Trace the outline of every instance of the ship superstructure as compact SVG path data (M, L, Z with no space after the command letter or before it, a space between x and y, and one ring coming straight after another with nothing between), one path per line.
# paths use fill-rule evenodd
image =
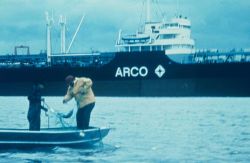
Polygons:
M39 54L30 54L28 46L16 46L14 55L4 55L0 56L0 95L27 95L33 82L42 82L45 86L44 94L62 96L65 92L65 84L64 80L67 75L82 76L90 77L93 81L93 88L97 96L246 96L250 97L250 50L244 49L233 49L230 51L223 51L215 49L209 50L199 50L195 48L195 42L191 35L191 23L189 19L179 15L168 21L163 20L158 22L151 20L150 11L150 0L147 0L147 19L142 29L132 35L128 35L120 30L118 38L116 42L117 52L70 53L70 48L83 21L83 16L68 48L66 50L65 41L65 32L66 18L60 17L61 33L61 52L57 53L52 53L50 32L52 27L53 19L46 15L47 21L47 50L43 51ZM18 54L17 49L27 49L27 54Z
M137 52L160 51L164 51L167 56L173 60L179 63L194 63L192 64L201 63L228 62L250 62L250 49L233 49L229 51L224 51L216 49L211 49L201 50L195 48L195 42L191 35L191 22L188 18L181 15L180 14L176 16L169 21L162 20L158 22L152 21L151 16L151 4L152 0L147 0L147 7L146 13L147 17L146 21L140 29L134 34L125 34L121 29L119 32L118 38L116 42L117 52Z
M151 20L151 16L149 16L150 12L150 5L151 0L147 0L147 19L142 29L136 33L131 35L123 34L122 30L119 31L118 41L117 39L116 45L118 52L128 52L159 51L165 51L165 55L190 55L195 53L195 41L191 37L191 23L189 19L180 15L175 17L168 21L163 20L159 22L155 22ZM184 57L186 56L181 56Z

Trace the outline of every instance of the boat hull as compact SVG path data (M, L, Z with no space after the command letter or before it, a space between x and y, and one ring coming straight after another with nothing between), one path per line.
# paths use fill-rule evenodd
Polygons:
M85 130L78 130L74 128L58 128L56 129L43 129L40 131L16 130L18 129L1 129L0 132L0 149L28 149L35 148L54 147L58 146L69 147L83 147L91 145L100 141L108 134L109 130L109 128L92 128Z

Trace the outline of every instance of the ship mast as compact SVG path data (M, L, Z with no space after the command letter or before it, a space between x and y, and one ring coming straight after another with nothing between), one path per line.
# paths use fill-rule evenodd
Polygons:
M66 17L61 15L59 21L59 22L61 26L61 53L64 54L65 54L66 50L65 49L65 41L66 33L65 35L66 31Z
M176 16L179 16L180 12L180 4L179 0L177 0L176 9L176 13L177 11Z
M45 13L46 17L46 21L47 33L47 62L49 66L51 63L51 29L53 22L53 18L50 18L48 12Z
M147 22L151 22L151 0L147 0Z

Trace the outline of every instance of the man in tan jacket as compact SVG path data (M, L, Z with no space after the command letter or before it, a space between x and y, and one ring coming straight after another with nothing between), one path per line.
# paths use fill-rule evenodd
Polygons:
M68 86L67 94L64 96L63 103L67 103L69 101L74 97L78 108L76 116L77 126L77 128L82 129L87 129L89 126L90 116L91 112L95 105L95 97L91 87L92 87L92 81L90 78L82 77L78 78L71 75L70 75L66 77L65 80Z

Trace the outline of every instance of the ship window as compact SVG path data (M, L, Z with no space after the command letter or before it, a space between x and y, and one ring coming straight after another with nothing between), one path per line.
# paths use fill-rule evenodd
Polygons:
M125 47L124 49L127 53L129 51L129 47Z
M167 28L171 25L168 24L164 24L164 28Z
M192 26L184 25L183 24L183 28L185 28L190 29L191 27Z
M161 50L161 46L152 46L152 51L160 51Z
M131 47L131 50L132 52L139 51L139 47Z
M172 39L176 38L177 35L175 34L163 34L159 36L159 39Z
M171 49L171 45L165 45L163 46L164 50Z
M142 46L141 49L143 51L150 51L150 46Z
M180 44L176 45L173 45L172 48L185 48L192 49L194 47L192 45L186 44Z
M172 23L174 24L170 24L170 27L178 27L180 25L177 23Z
M152 51L156 51L157 47L156 49L156 46L152 46Z

